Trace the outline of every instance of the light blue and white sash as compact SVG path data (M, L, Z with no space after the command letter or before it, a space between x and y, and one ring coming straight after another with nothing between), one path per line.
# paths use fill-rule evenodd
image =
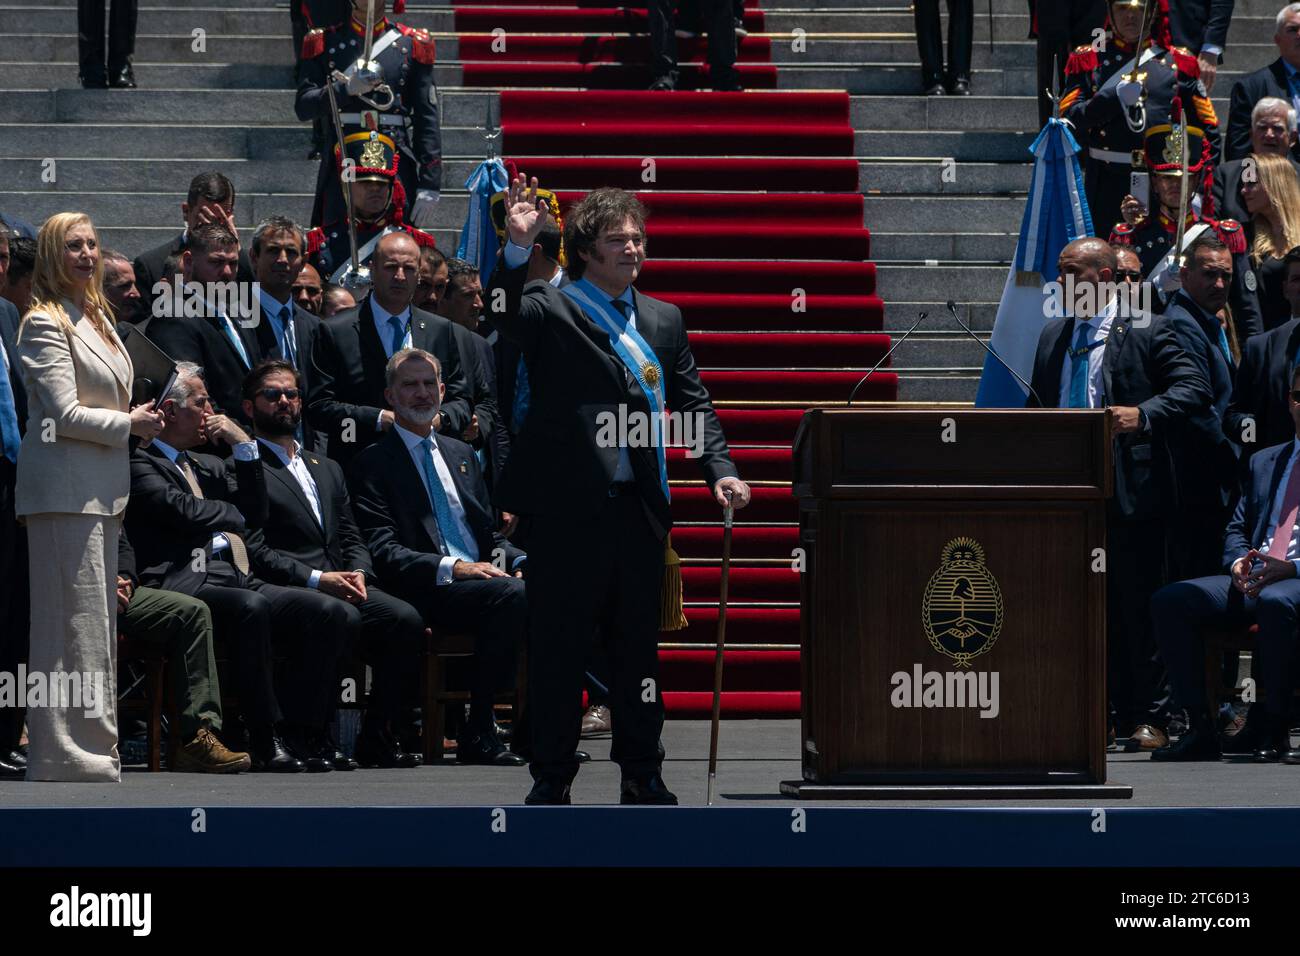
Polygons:
M664 425L665 411L663 392L663 370L653 350L632 325L630 318L626 319L618 313L606 295L585 279L579 279L558 290L577 304L589 319L607 331L616 354L636 380L646 397L651 410L652 443L656 451L662 490L666 500L671 500L667 475Z

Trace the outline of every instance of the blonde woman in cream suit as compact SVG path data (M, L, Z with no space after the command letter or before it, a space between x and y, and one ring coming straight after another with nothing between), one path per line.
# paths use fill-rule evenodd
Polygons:
M133 368L113 325L113 313L102 291L102 266L97 235L89 216L60 212L46 221L38 233L31 306L18 328L17 351L24 368L29 407L28 430L20 450L16 484L16 512L27 525L30 562L31 619L29 673L81 675L82 698L68 702L51 699L26 711L30 742L27 780L120 781L116 711L116 596L118 535L129 488L129 441L132 435L148 441L161 430L162 416L150 404L129 409ZM87 697L85 684L102 693L102 700Z

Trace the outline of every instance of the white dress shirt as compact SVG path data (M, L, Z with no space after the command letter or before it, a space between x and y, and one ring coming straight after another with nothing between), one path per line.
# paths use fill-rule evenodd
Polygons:
M374 322L387 358L391 358L395 351L392 346L393 329L390 324L390 319L396 317L401 319L406 330L403 344L403 348L410 348L412 340L410 326L412 315L409 305L402 313L395 314L387 312L379 303L372 293L370 299L372 313Z
M235 459L241 461L249 461L258 460L260 456L256 440L234 444L233 454ZM160 450L177 469L184 479L184 474L180 470L177 460L181 452L158 438L154 438L152 444ZM212 548L214 557L222 550L230 546L225 534L219 532L212 537ZM197 472L195 476L197 482Z
M1088 352L1087 408L1104 408L1105 400L1102 372L1106 344L1118 307L1118 299L1114 298L1100 313L1086 320L1075 317L1070 325L1069 348L1073 348L1080 324L1088 326L1090 331L1088 340L1091 344L1099 339L1104 343ZM1071 356L1067 353L1062 369L1058 404L1063 408L1070 408L1070 392L1073 364Z
M269 441L264 438L258 438L259 442L277 456L297 482L304 493L318 525L323 528L323 520L319 492L314 479L302 458L302 447L296 440L294 444L295 453L291 457L279 444ZM309 577L308 586L312 588L318 588L323 571L319 569L313 569Z
M1293 440L1287 464L1283 472L1271 506L1269 519L1265 534L1265 540L1259 546L1260 551L1267 552L1271 546L1279 522L1282 516L1281 511L1287 485L1300 453L1300 440ZM1300 520L1286 550L1285 558L1295 564L1298 578L1300 575Z
M446 494L453 519L472 561L479 561L476 538L468 523L457 487L438 447L436 434L431 431L428 437L434 445L430 450L436 474ZM423 460L424 451L421 446L423 437L395 424L394 428L405 444L421 479L421 485L425 484L425 472ZM436 584L442 586L452 583L454 566L459 559L446 554L439 562ZM426 493L436 515L436 508L431 490L426 487ZM446 529L439 529L445 538Z

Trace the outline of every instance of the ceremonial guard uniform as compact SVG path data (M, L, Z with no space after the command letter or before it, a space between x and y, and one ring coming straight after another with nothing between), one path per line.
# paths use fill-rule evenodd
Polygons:
M1190 186L1185 234L1200 222L1209 225L1227 246L1233 257L1233 275L1229 298L1232 321L1241 341L1263 330L1263 320L1258 301L1255 274L1251 267L1242 225L1233 220L1213 219L1208 187L1212 169L1207 159L1204 132L1195 126L1167 123L1147 131L1144 150L1146 167L1155 175L1181 177L1181 135L1188 139L1189 174L1194 178ZM1169 269L1168 258L1176 238L1178 210L1164 206L1153 187L1151 195L1152 212L1131 225L1124 222L1117 223L1110 235L1110 242L1131 246L1139 256L1144 279L1151 281L1157 290L1153 303L1156 311L1163 311L1164 303L1176 289L1176 283L1170 284L1162 275ZM1201 215L1190 209L1190 197L1199 190L1204 198Z
M1143 172L1142 153L1145 130L1169 123L1171 106L1176 92L1206 135L1213 163L1218 161L1220 146L1217 117L1199 79L1199 66L1195 56L1186 50L1169 48L1167 17L1164 0L1150 9L1154 18L1140 63L1140 98L1137 84L1127 83L1137 51L1135 43L1126 42L1113 28L1107 29L1100 51L1086 44L1075 49L1066 64L1067 90L1061 101L1061 116L1074 127L1087 151L1085 183L1093 223L1100 229L1120 218L1120 206L1125 196L1131 193L1146 201L1133 184L1133 172ZM1142 5L1136 0L1112 0L1111 8Z
M345 134L344 155L351 159L357 181L373 180L390 183L392 187L388 206L380 216L373 219L354 217L359 264L364 267L368 264L381 237L396 231L406 231L422 248L435 246L434 236L404 222L404 190L397 173L399 159L394 142L384 134L372 131ZM328 283L339 284L351 263L351 250L345 211L337 220L310 230L307 236L308 260ZM341 169L343 162L336 148L332 154L336 172Z
M313 29L303 41L301 79L295 106L299 120L322 119L327 149L321 161L312 225L344 219L338 166L332 155L335 137L326 84L332 82L345 138L354 133L376 131L394 141L399 158L398 177L413 208L403 210L416 225L428 225L441 188L441 151L439 122L433 82L435 44L426 32L381 18L374 26L371 59L377 70L358 69L357 62L363 54L365 25L354 16L347 22L327 30ZM381 85L391 90L391 102L382 110L376 107L388 98ZM347 79L334 78L336 69Z

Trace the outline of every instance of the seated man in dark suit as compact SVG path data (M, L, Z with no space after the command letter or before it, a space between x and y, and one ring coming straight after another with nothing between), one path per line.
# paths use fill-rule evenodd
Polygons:
M237 773L251 768L249 754L230 750L219 739L222 728L221 694L213 645L213 626L210 612L205 602L185 594L139 586L135 555L126 532L120 532L118 540L118 575L116 583L119 631L134 640L165 646L168 659L170 684L179 714L179 740L184 742L169 759L169 769L176 772Z
M1152 760L1216 760L1222 749L1206 701L1202 629L1208 626L1236 627L1256 623L1258 631L1252 665L1261 696L1240 736L1247 733L1257 761L1300 763L1300 750L1289 746L1290 703L1294 687L1300 600L1300 524L1296 521L1300 503L1300 441L1293 435L1290 441L1260 451L1250 460L1249 477L1225 535L1222 566L1227 573L1170 584L1155 595L1150 606L1156 634L1170 674L1176 700L1190 712L1190 729L1175 743L1154 752ZM1300 429L1300 369L1290 375L1289 410L1293 420L1293 432Z
M312 588L341 602L346 612L350 639L363 645L363 656L373 666L374 678L370 703L356 748L357 759L368 766L413 767L421 762L420 756L403 752L389 729L403 707L415 705L415 678L425 630L423 620L412 606L378 589L373 565L355 521L342 469L331 459L304 451L295 437L302 417L303 391L300 373L282 359L267 359L252 370L243 385L245 405L261 447L270 511L251 551L251 563L259 578L274 584ZM349 768L345 757L339 768Z
M1214 171L1212 187L1215 215L1220 219L1231 219L1243 224L1249 235L1251 216L1240 193L1245 166L1252 156L1273 155L1289 157L1296 172L1300 177L1300 167L1292 153L1297 141L1296 128L1297 114L1290 101L1272 97L1265 97L1255 104L1250 117L1250 154L1242 158L1221 163Z
M1225 160L1242 159L1250 152L1250 129L1251 115L1255 104L1265 97L1275 97L1294 104L1296 91L1300 91L1297 73L1300 69L1300 10L1293 10L1289 4L1280 12L1277 29L1273 38L1280 54L1279 58L1266 66L1244 76L1233 85L1230 97L1229 116L1224 153Z
M468 444L432 431L444 390L437 357L419 348L397 351L386 365L386 399L395 414L394 428L357 458L351 477L357 518L382 580L396 594L417 607L429 625L450 630L468 630L476 636L469 720L458 741L457 762L521 766L525 761L505 748L494 729L492 697L512 684L516 649L523 639L527 615L524 584L520 577L525 556L497 531L478 462Z
M215 411L239 421L244 428L251 424L243 419L240 386L245 375L262 358L257 329L262 323L233 313L231 301L190 300L188 290L181 299L188 306L191 301L201 314L173 315L175 298L156 303L147 336L175 361L192 362L204 369ZM240 252L238 236L217 222L198 226L190 232L187 246L181 255L185 286L192 282L203 284L205 293L216 292L234 279Z
M325 734L341 654L348 637L346 605L312 589L272 585L252 575L248 556L259 528L266 523L269 507L259 447L229 417L209 414L210 400L199 368L182 362L175 387L159 406L167 420L162 433L147 447L134 449L131 458L131 492L125 522L137 552L141 584L197 597L209 606L219 636L235 650L238 693L250 735L255 768L277 771L330 770L337 758ZM206 442L227 444L234 448L233 462L189 451ZM286 657L279 694L273 686L273 649Z
M1231 398L1224 415L1224 433L1240 446L1243 459L1247 460L1258 450L1287 441L1294 428L1289 409L1290 376L1300 357L1300 251L1292 250L1284 258L1286 273L1283 289L1292 311L1291 319L1270 331L1250 337L1244 344Z
M359 451L376 442L392 427L394 413L385 403L385 363L401 348L420 348L437 355L445 371L446 398L437 431L452 436L462 436L471 419L470 393L449 320L411 306L419 280L419 245L404 231L383 236L376 247L372 263L373 288L356 307L323 322L312 358L307 416L313 426L327 434L330 454L347 472Z
M160 293L156 286L160 279L172 280L165 267L167 257L180 254L187 248L193 231L204 223L220 223L237 235L233 217L235 198L235 188L228 178L215 170L195 175L189 186L186 201L181 204L181 212L185 222L185 229L176 237L138 255L133 264L134 273L142 299L140 310L143 315L151 315L153 304ZM253 276L247 256L240 252L237 262L236 278L241 282L252 282Z
M1115 714L1117 736L1128 738L1130 745L1150 750L1165 744L1170 711L1164 675L1151 630L1148 609L1151 595L1164 584L1165 523L1176 500L1172 456L1182 421L1210 406L1210 384L1180 345L1171 322L1160 316L1134 316L1118 309L1118 300L1100 298L1115 274L1114 251L1101 239L1082 238L1068 244L1059 256L1060 281L1079 298L1064 303L1068 314L1043 326L1034 362L1028 407L1108 408L1114 435L1114 495L1107 503L1107 688Z

